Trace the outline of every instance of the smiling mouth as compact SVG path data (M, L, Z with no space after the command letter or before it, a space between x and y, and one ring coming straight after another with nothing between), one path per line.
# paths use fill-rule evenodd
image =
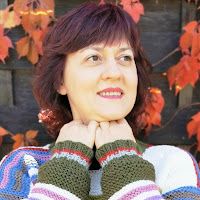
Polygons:
M104 98L111 99L121 99L123 97L123 93L121 92L100 92L96 94L100 95L99 96Z

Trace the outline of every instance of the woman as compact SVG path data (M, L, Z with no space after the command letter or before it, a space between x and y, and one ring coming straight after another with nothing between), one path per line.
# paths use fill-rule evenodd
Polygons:
M1 161L0 176L0 199L17 199L42 200L59 199L66 200L91 199L102 200L155 199L200 199L199 183L200 179L199 170L195 160L186 152L175 147L164 145L153 147L148 147L136 140L134 136L138 129L136 120L143 107L145 94L148 86L148 80L147 71L148 63L141 49L137 28L129 15L121 8L111 4L97 5L93 3L87 3L79 6L60 18L46 36L44 44L44 54L37 67L33 90L37 101L41 108L53 113L53 117L44 122L49 132L55 139L55 143L44 147L24 147L12 152Z

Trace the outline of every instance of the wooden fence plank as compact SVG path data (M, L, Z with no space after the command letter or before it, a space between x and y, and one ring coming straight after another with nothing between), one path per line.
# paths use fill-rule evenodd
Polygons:
M12 79L12 71L8 70L0 70L0 92L1 90L0 95L0 105L13 106L13 96Z

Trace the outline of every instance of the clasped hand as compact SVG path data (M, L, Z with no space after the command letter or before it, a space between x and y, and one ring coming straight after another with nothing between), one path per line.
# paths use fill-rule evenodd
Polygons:
M61 129L58 137L56 141L56 143L68 140L76 142L80 142L93 149L94 143L97 149L103 145L107 143L113 142L117 140L133 140L135 143L135 138L134 138L132 130L128 123L125 119L119 119L121 120L106 122L102 122L90 121L88 125L83 124L81 121L71 121L71 122L64 125Z

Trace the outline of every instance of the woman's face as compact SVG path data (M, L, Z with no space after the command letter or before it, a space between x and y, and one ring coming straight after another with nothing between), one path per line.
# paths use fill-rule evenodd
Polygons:
M121 43L113 44L110 46L104 46L104 44L94 44L78 51L67 55L63 77L63 82L58 92L63 95L67 95L71 108L74 120L81 119L86 125L90 120L94 120L98 122L105 121L111 121L124 118L132 109L136 100L138 80L136 66L133 53L130 45L126 42L122 41Z

